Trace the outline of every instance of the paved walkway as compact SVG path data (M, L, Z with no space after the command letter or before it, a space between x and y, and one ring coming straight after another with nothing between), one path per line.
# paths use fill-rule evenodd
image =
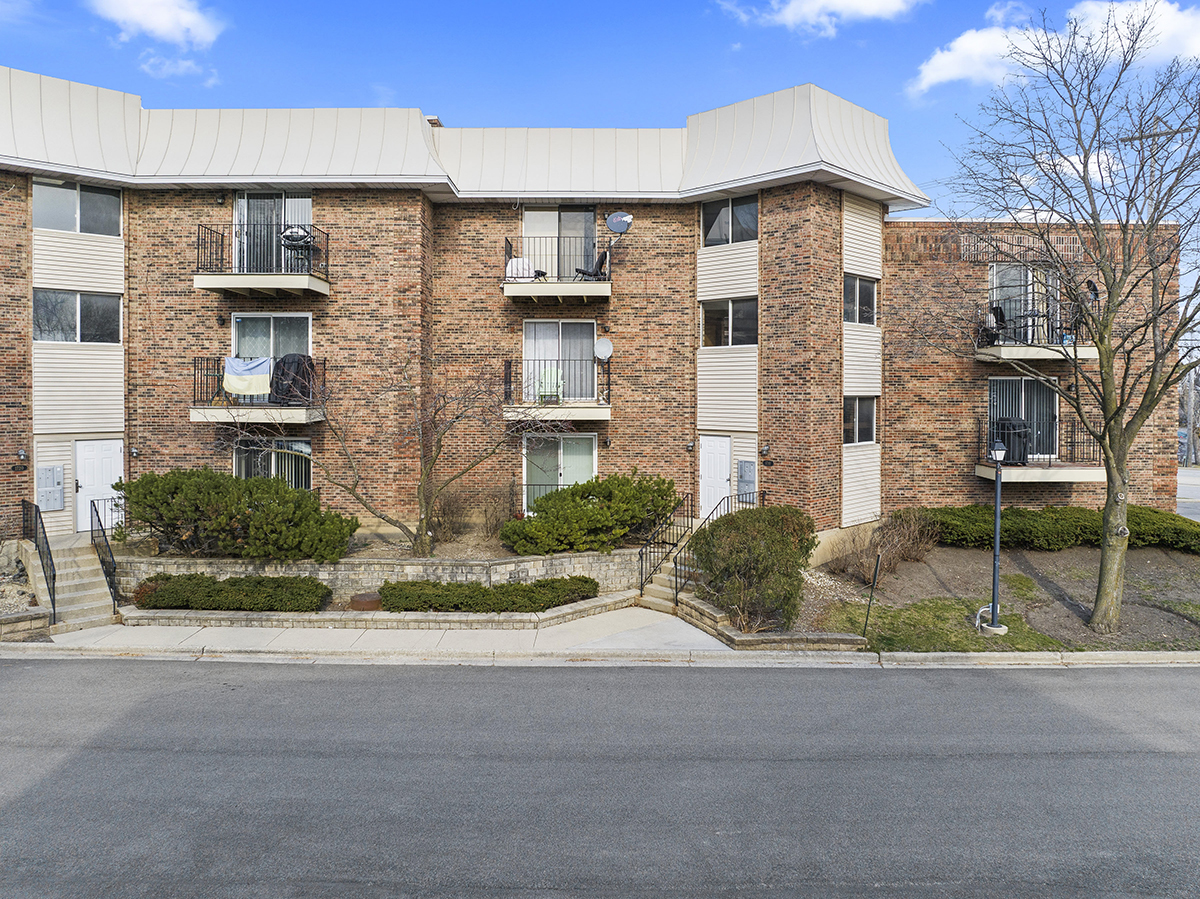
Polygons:
M1177 503L1177 513L1200 522L1200 468L1180 468L1178 472Z

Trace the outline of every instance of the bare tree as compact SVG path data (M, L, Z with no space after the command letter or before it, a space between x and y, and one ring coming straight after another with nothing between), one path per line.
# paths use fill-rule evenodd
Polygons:
M986 258L1022 263L1044 273L1044 292L1070 322L1075 343L1095 345L1099 361L1083 362L1064 339L1058 352L1069 376L1056 380L1027 360L1010 360L1007 364L1053 391L1098 444L1107 482L1100 566L1091 626L1103 634L1118 628L1129 534L1127 519L1131 454L1141 431L1164 400L1170 400L1198 360L1186 338L1199 313L1195 272L1180 267L1196 257L1197 224L1200 208L1200 67L1195 59L1176 59L1156 70L1145 65L1154 41L1152 3L1120 18L1111 7L1106 28L1092 28L1074 19L1055 32L1044 17L1012 38L1008 56L1017 71L982 105L970 139L960 154L955 194L963 201L952 216L960 230L959 242ZM958 319L977 333L997 326L973 308Z
M393 372L382 370L366 402L348 403L351 388L335 379L299 386L306 404L321 411L326 432L326 453L311 456L311 465L367 512L399 530L411 543L414 556L432 557L434 545L433 520L442 493L528 433L551 434L570 429L570 423L552 419L549 406L513 403L512 387L499 378L473 371L446 370L426 360L412 360ZM380 494L386 486L364 473L364 467L384 453L401 462L411 461L416 471L415 498L417 521L411 528ZM295 449L275 447L273 438L284 436L283 425L258 421L262 416L238 415L237 407L230 406L230 421L217 438L220 449L271 442L271 451L286 456L308 456Z

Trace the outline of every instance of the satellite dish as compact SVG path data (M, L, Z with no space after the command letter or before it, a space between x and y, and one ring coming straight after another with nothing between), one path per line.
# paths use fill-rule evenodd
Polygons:
M596 340L594 344L594 357L602 361L608 360L611 356L613 351L613 346L610 340L602 337Z
M609 215L606 220L606 224L610 231L619 234L623 234L631 227L633 220L632 214L619 211Z

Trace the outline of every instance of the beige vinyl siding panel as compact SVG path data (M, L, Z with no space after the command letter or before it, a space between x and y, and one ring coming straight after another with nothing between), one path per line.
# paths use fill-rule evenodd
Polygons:
M877 520L881 517L881 452L879 443L843 445L842 486L842 526L847 527Z
M34 342L32 355L33 371L33 429L35 434L91 432L124 432L124 351L121 345Z
M852 323L843 323L843 396L879 396L882 392L882 332L880 328Z
M32 243L32 278L34 287L98 293L123 294L125 267L123 239L119 237L41 229L34 229Z
M745 241L732 244L710 247L702 247L697 253L697 296L700 301L758 296L758 241Z
M757 432L757 346L699 348L697 355L697 426L699 430L715 431L719 433L742 432Z
M42 519L48 536L71 534L75 533L74 501L75 493L73 487L75 479L74 464L74 443L72 439L34 439L34 467L62 465L63 469L63 509L54 511L42 511Z
M732 455L735 461L734 471L736 475L736 460L756 460L758 451L757 434L750 431L750 433L732 433Z
M843 193L843 251L845 272L875 279L882 278L882 229L883 213L881 204L847 193Z

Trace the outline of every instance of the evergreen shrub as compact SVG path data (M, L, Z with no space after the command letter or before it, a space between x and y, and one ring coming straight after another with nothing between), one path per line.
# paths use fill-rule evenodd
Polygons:
M563 578L545 579L525 584L515 583L486 587L477 583L440 583L428 581L385 582L379 589L383 610L392 612L413 611L457 611L479 613L518 612L536 612L599 595L599 583L590 577L573 576Z
M272 577L258 576L236 577L220 581L209 574L158 574L146 579L136 589L133 598L134 604L143 609L179 609L268 612L313 612L318 610L332 597L330 588L314 577Z

